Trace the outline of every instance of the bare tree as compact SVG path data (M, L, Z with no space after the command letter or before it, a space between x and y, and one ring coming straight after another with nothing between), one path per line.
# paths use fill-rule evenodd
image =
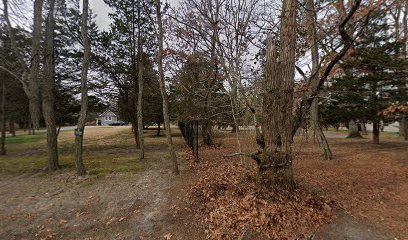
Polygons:
M140 159L144 159L144 140L143 127L144 129L143 122L143 49L142 34L141 27L142 23L141 14L141 5L140 0L137 1L138 11L137 15L138 19L138 46L137 51L138 57L137 62L138 60L138 77L137 75L138 83L138 90L137 113L137 119L138 133L139 139L138 137L140 148Z
M320 67L319 58L318 40L317 38L316 13L314 0L306 0L306 20L308 27L308 34L310 45L312 64L311 76L309 81L317 82L319 78ZM311 105L310 116L310 121L319 145L323 151L325 159L328 160L332 159L332 153L330 149L329 145L320 125L318 117L318 99L319 98L315 97Z
M77 168L77 172L79 176L86 174L86 170L84 165L82 156L83 150L83 138L84 134L86 117L87 113L88 105L88 89L87 85L88 71L90 63L91 57L91 48L90 41L88 35L88 26L89 4L89 0L83 0L82 23L81 29L82 38L84 45L84 54L82 63L81 80L81 109L75 134L75 163Z
M47 131L48 166L48 170L55 170L59 168L58 157L58 151L57 132L55 118L55 99L54 95L55 87L55 77L54 54L54 29L55 23L54 16L55 0L48 0L48 6L49 11L48 13L46 25L45 48L45 56L44 79L42 83L42 105L43 115L46 123Z
M38 79L40 60L40 48L41 36L42 16L43 0L34 0L34 20L32 38L32 51L30 67L25 61L22 53L18 49L14 31L13 30L9 16L8 6L8 0L3 0L3 15L5 20L7 24L8 31L10 38L12 48L17 57L18 61L23 69L22 77L19 79L23 86L24 90L26 94L29 99L30 109L31 123L33 130L39 128L40 110L39 83Z
M292 117L293 97L295 69L296 29L296 14L297 4L296 0L284 0L282 8L282 16L279 36L280 40L279 46L269 35L267 45L264 87L263 114L262 128L264 141L263 144L262 156L258 159L259 169L259 185L269 188L272 187L294 190L295 186L292 164L292 145L293 139L291 132L293 125Z
M163 114L164 118L166 135L168 147L173 164L173 173L177 175L179 174L178 164L176 155L172 139L169 114L168 97L165 87L165 83L163 65L163 40L164 36L160 0L156 0L156 10L158 30L157 35L159 47L157 55L157 62L159 73L159 79L160 89L162 97L163 103Z

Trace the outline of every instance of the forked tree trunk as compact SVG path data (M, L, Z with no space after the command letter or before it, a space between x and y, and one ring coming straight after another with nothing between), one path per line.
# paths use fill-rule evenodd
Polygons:
M362 138L361 134L360 134L358 129L358 125L354 120L350 120L348 126L349 133L347 137L348 138Z
M307 0L306 4L307 18L308 26L309 24L308 32L310 44L312 61L312 74L309 81L312 82L317 82L320 77L319 72L319 58L317 33L316 28L316 13L314 0ZM311 105L310 114L310 124L314 130L314 134L317 139L318 143L324 154L325 159L328 160L332 159L332 153L330 149L329 145L320 125L318 117L318 98L314 98Z
M311 108L311 114L310 112L311 118L311 126L313 127L315 136L317 139L319 145L323 152L325 160L331 160L333 156L329 145L318 120L318 100L319 99L315 98L312 103Z
M88 71L90 63L91 49L90 41L88 35L88 25L89 4L89 0L83 0L82 25L81 29L82 39L84 43L84 54L82 63L81 78L81 108L80 115L78 121L77 128L77 132L75 135L75 162L77 169L77 175L81 176L87 173L84 165L82 156L83 150L83 139L85 128L85 124L87 112L88 104L88 94L87 81Z
M42 108L47 130L47 142L48 164L48 170L53 171L59 169L58 154L57 132L55 120L55 112L54 108L55 104L54 100L55 80L54 52L54 16L55 0L49 0L49 10L46 24L45 53L45 63L44 78L42 86Z
M140 0L137 1L138 9L138 63L138 93L137 110L138 132L139 136L140 154L140 159L144 159L144 145L143 124L143 61L143 54L142 37L141 26L142 22L141 15L141 5Z
M3 17L7 24L7 27L10 39L11 46L22 69L22 76L20 81L27 96L29 100L29 108L32 127L33 127L32 134L35 134L35 129L39 129L40 109L39 86L38 74L40 63L40 48L41 40L42 18L42 14L43 0L34 0L34 18L32 38L32 45L31 49L32 53L31 60L31 64L32 65L28 66L24 59L24 57L20 51L17 45L16 37L9 17L8 8L8 0L3 0Z
M5 80L3 76L2 81L2 88L1 107L1 120L0 118L1 124L1 144L0 142L1 147L0 151L0 155L6 155L6 149L5 145L6 139L6 125L5 116L6 94L6 89Z
M157 35L159 47L157 57L157 62L159 73L159 82L163 103L163 113L166 132L166 135L168 147L173 164L173 173L177 175L179 174L178 164L176 155L172 139L171 132L170 121L168 108L168 96L165 87L165 83L163 65L162 60L163 62L163 41L164 36L162 23L161 6L160 0L155 0L156 7L157 21L158 27L158 31Z
M267 42L267 52L265 72L263 109L263 131L264 141L263 152L260 160L259 169L258 183L265 187L281 189L294 190L295 184L292 163L293 158L292 153L292 141L293 119L292 112L295 68L296 28L296 0L284 0L282 7L282 16L280 30L280 41L279 50L276 49L276 45L269 36Z

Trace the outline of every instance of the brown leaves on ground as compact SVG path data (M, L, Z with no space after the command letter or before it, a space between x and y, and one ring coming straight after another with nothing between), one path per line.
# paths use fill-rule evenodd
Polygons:
M207 235L213 239L236 239L245 238L246 234L258 233L270 239L290 239L306 236L321 225L329 221L332 215L332 203L301 191L296 192L292 194L272 192L258 188L255 183L256 167L252 160L227 159L223 159L222 154L232 150L222 149L202 148L202 161L194 166L199 177L191 191L192 201L201 207L199 215L203 213L203 220L207 228Z

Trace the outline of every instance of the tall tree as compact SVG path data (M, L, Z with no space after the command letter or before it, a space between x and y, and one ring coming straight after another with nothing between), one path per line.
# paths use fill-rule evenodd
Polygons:
M82 40L84 44L84 52L82 65L81 78L81 109L78 121L75 137L75 163L77 168L77 172L79 176L86 174L86 170L83 162L83 158L82 154L83 150L83 140L85 128L85 124L88 106L88 89L87 85L88 71L91 59L91 46L90 41L88 35L88 26L89 4L89 0L83 0L82 23L81 27L82 31Z
M23 85L24 90L27 95L29 99L30 105L30 110L31 122L33 129L39 128L40 112L39 82L38 78L40 62L40 45L41 39L42 17L43 0L34 0L34 20L32 36L32 50L30 66L25 62L23 54L20 51L17 45L16 38L9 16L8 6L8 0L3 0L3 15L6 21L11 43L11 46L17 57L22 69L23 69L23 73L20 80Z
M143 70L143 46L142 33L141 29L142 27L141 4L141 0L137 0L137 26L138 30L137 45L137 52L138 60L137 58L138 66L138 72L137 76L138 84L138 91L137 110L137 114L138 122L137 124L139 137L140 151L140 159L144 159L144 136L143 131L144 127L143 122Z
M45 54L44 79L42 83L42 108L47 130L48 168L50 170L55 170L59 168L58 157L58 148L57 135L55 113L55 68L54 45L54 34L55 22L54 18L55 0L48 0L48 12L46 25L45 44Z
M263 151L259 166L259 182L262 186L282 188L292 190L295 188L294 178L292 166L292 138L291 131L293 127L292 114L295 66L296 32L296 16L297 2L294 0L283 0L280 30L280 42L279 46L269 35L267 46L267 53L265 69L263 112L262 110L263 120L262 125L264 141Z
M160 89L162 97L163 103L163 113L166 131L166 135L168 147L173 164L173 173L177 175L179 174L178 164L176 155L172 139L170 121L169 115L168 96L166 91L165 84L163 65L163 39L164 33L162 23L161 5L160 0L156 0L156 11L158 30L157 35L159 47L157 55L157 62L159 73L159 79Z

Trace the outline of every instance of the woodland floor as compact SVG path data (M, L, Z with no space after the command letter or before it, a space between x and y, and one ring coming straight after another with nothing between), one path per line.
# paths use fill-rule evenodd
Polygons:
M59 138L62 170L49 174L42 170L46 160L44 133L33 136L22 135L9 139L8 156L0 158L0 239L204 239L208 238L221 239L295 239L408 239L408 144L391 134L383 137L380 146L371 144L367 135L364 139L344 139L346 133L330 131L327 135L334 154L334 161L322 160L319 148L313 140L302 136L296 138L294 150L296 154L295 169L299 190L292 197L257 190L254 184L255 165L252 160L244 158L222 158L224 154L239 152L235 134L224 132L217 133L216 148L202 147L200 163L195 163L183 145L180 134L174 133L181 171L180 176L173 176L164 137L154 137L155 130L146 130L146 159L142 162L137 159L137 152L133 147L133 140L129 127L96 127L87 129L85 141L85 160L90 174L82 178L76 177L73 162L73 131L62 132ZM241 132L241 150L249 152L255 149L252 132Z

